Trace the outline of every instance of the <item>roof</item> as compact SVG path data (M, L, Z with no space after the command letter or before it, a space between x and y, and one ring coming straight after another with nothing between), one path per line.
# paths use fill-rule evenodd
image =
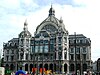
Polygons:
M59 28L61 27L63 29L61 30L65 32L66 30L64 25L63 22L62 17L60 20L55 17L55 11L52 7L51 5L51 8L50 8L48 17L41 23L40 22L40 26L39 24L36 29L36 33L34 34L38 34L39 32L40 31L41 31L44 26L48 24L50 24L56 27L56 28L59 32Z
M69 38L76 38L74 37L79 38L85 38L87 37L82 34L77 34L75 35L69 35Z

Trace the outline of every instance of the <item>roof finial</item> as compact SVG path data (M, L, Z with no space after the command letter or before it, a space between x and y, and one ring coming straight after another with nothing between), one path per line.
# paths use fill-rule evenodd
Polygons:
M51 5L51 7L49 11L49 16L54 15L55 17L55 11L52 6L52 2Z
M28 26L26 25L28 25L27 20L27 18L24 23L24 25Z
M51 3L51 9L52 7L52 1Z
M61 16L59 22L62 23L63 23L62 17Z
M27 18L24 23L24 29L23 27L24 31L27 31L28 29L27 24L28 26L27 20Z

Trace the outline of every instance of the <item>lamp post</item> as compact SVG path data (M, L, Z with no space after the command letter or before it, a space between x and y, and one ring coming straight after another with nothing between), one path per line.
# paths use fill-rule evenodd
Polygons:
M76 32L74 32L75 40L74 40L75 52L75 75L77 75L77 62L76 51Z

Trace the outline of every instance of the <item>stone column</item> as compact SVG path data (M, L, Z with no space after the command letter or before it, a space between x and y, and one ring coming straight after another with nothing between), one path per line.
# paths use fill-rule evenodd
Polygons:
M64 64L62 64L61 71L63 74L64 72Z
M67 74L69 74L69 64L67 62Z

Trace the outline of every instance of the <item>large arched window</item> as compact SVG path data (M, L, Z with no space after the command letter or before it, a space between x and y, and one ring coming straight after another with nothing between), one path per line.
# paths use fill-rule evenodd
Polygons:
M42 29L43 30L45 30L49 32L53 32L57 31L56 27L52 25L48 24L49 25L45 25Z

